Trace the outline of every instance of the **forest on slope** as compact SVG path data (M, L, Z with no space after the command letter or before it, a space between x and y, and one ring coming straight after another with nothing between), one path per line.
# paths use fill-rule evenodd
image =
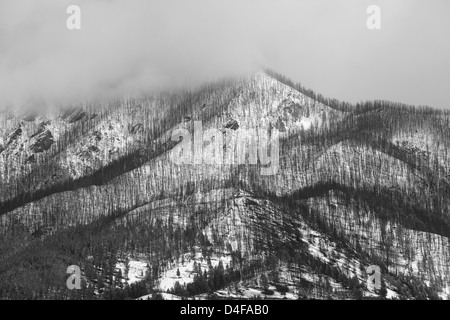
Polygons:
M180 282L169 292L181 296L211 295L224 288L236 292L252 281L263 289L261 296L269 297L271 283L281 292L295 292L296 297L341 298L356 299L387 296L386 286L399 298L447 298L450 269L448 241L450 226L448 195L449 177L450 114L445 111L381 101L351 104L325 98L271 71L265 71L246 79L233 79L206 85L194 92L160 93L150 97L127 98L98 106L83 105L50 120L2 118L4 137L0 150L1 164L0 296L4 298L104 298L108 299L134 298L153 293L158 297L164 274L185 264L182 260L188 252L192 258L199 252L205 261L217 255L228 258L229 264L207 265L203 271L193 268L191 280L184 284ZM173 130L181 127L192 128L194 120L201 120L205 127L219 128L230 138L239 132L236 128L266 123L280 131L280 169L276 175L260 176L261 163L255 165L241 164L213 167L172 164L168 156L177 142L170 139ZM129 284L116 265L134 260L146 261L149 267L144 280ZM379 264L384 274L382 292L373 292L365 286L364 266ZM75 264L83 269L83 290L70 292L65 285L66 267ZM49 129L53 138L49 148L36 148L36 129L39 136ZM402 241L406 233L410 242ZM36 162L27 161L33 155Z

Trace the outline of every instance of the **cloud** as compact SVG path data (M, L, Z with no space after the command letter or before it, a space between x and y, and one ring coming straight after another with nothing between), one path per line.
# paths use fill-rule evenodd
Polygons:
M418 0L233 0L38 0L0 0L0 101L12 101L19 104L29 99L39 97L47 100L68 100L97 96L113 96L187 84L194 85L215 78L244 73L259 64L272 68L327 96L355 102L367 99L389 99L408 103L450 107L447 92L450 81L449 46L446 34L450 27L450 20L446 17L450 4L447 0L435 0L432 7ZM366 29L367 7L373 4L381 6L382 31L370 31ZM67 7L73 3L81 7L81 30L70 31L66 27Z
M235 10L239 10L239 1L231 1L224 4L213 1L156 1L140 0L112 1L102 0L98 1L32 0L1 0L0 9L0 98L19 102L37 96L47 99L65 99L104 95L130 93L189 82L194 84L209 78L243 71L259 59L253 46L251 34L252 19L235 14ZM81 30L70 30L66 29L67 8L72 3L81 7Z

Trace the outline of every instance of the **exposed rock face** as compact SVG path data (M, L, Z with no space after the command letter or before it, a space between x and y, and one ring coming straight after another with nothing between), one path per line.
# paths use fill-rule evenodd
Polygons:
M143 125L140 123L139 123L135 125L131 128L130 133L133 134L137 133L138 131L143 130Z
M30 156L29 156L26 161L25 163L28 164L32 163L36 163L36 158L34 154Z
M73 123L83 119L85 116L86 118L86 112L81 108L76 108L74 109L70 109L65 112L62 116L63 119L67 120L68 123Z
M239 124L236 120L232 119L228 121L225 126L226 129L237 130L239 128Z
M276 121L275 128L282 132L285 132L286 130L286 126L284 124L283 120L280 118Z
M278 110L282 111L285 118L288 114L297 119L298 119L302 116L304 111L306 111L300 104L293 101L289 99L285 99L277 106ZM306 116L308 116L307 113Z
M40 122L36 130L31 134L31 138L33 138L38 135L44 132L46 128L46 126L51 122L49 121L44 121Z
M102 139L102 135L101 132L97 131L94 131L93 134L94 140L97 142L101 140Z
M7 137L6 142L6 146L8 146L14 142L21 136L22 132L22 128L20 127L19 127L16 129Z
M48 150L54 142L52 132L51 134L50 130L45 130L45 131L37 135L34 144L30 145L30 150L35 153L39 153Z
M100 150L98 147L94 146L90 146L89 149L89 151L95 152L99 152Z

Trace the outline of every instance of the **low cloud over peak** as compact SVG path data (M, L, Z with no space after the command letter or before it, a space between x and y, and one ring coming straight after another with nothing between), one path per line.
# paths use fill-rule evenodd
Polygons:
M0 5L0 99L21 103L31 97L38 97L46 99L68 99L96 95L133 93L171 85L200 82L215 76L244 71L260 59L252 43L251 30L243 25L249 21L237 20L228 15L233 6L211 5L209 1L147 1L139 0L117 1L75 1L81 7L81 30L68 30L66 26L67 8L73 2L48 0L37 1L29 0L12 1L5 0Z
M279 72L328 97L355 102L370 99L384 99L440 107L450 107L447 92L450 81L449 45L447 40L450 20L446 17L450 4L447 0L435 0L432 6L421 0L322 0L289 0L283 1L261 0L232 0L222 1L200 0L171 0L167 1L145 0L1 0L0 5L0 101L20 104L32 98L69 101L94 96L107 96L129 94L167 86L192 85L223 76L245 73L256 65L263 65ZM367 30L367 8L375 3L381 7L381 30ZM81 30L68 30L66 26L68 5L78 5L81 9Z

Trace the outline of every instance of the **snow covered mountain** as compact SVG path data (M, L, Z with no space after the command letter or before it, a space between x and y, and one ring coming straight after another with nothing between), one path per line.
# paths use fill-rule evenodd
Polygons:
M381 101L353 106L323 98L270 71L260 71L247 78L226 80L208 84L194 92L161 93L143 97L129 97L116 101L83 103L50 115L24 115L3 112L0 116L0 296L4 298L181 298L285 298L354 299L373 298L450 299L450 251L449 180L450 114L437 110L410 107ZM191 136L178 137L175 132L192 132L194 155L200 144L200 159L209 159L205 152L213 145L222 158L218 163L181 163L174 160L174 152ZM77 264L82 270L82 290L68 290L66 268ZM214 138L195 134L200 120L203 132L215 132ZM380 282L372 283L372 268L380 270ZM246 148L231 148L244 140ZM261 174L276 163L276 170ZM270 153L270 162L260 156Z

